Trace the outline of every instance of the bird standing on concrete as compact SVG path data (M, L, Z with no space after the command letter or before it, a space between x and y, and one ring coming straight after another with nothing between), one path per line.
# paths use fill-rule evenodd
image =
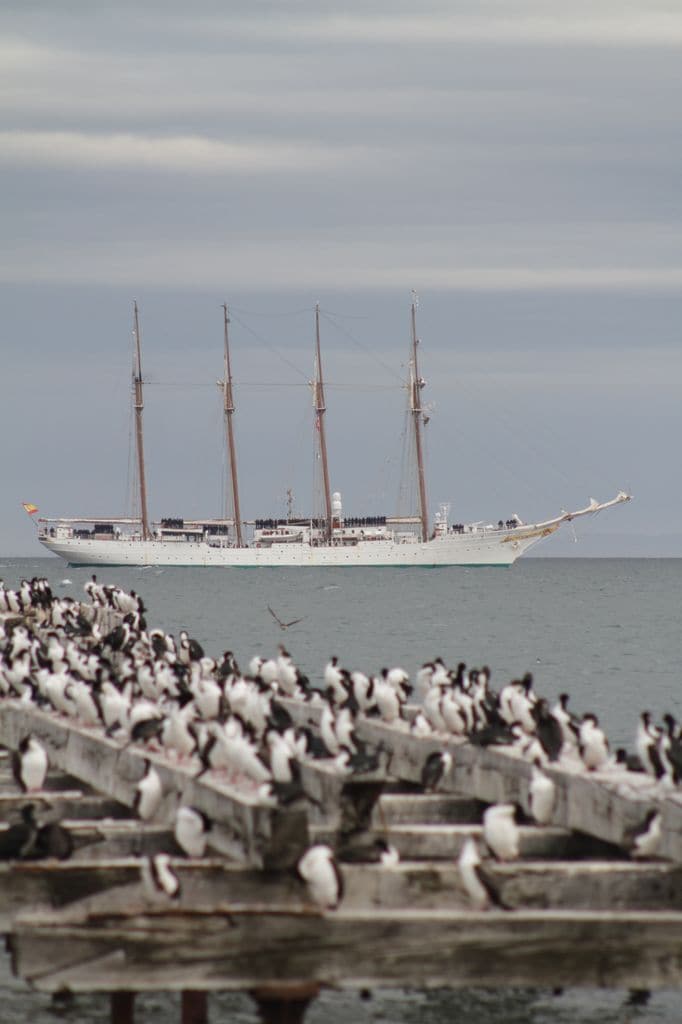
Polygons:
M428 756L423 766L421 774L421 783L425 792L434 792L438 787L446 772L451 769L453 762L452 755L447 751L436 751Z
M141 859L140 867L141 875L146 895L150 898L154 899L160 896L170 899L179 899L181 892L181 886L179 878L170 865L170 855L163 853Z
M148 760L145 760L145 773L135 786L136 791L133 803L133 809L143 821L147 821L154 817L161 803L163 792L161 780L157 772Z
M323 844L318 844L309 848L298 861L297 868L298 874L307 885L309 894L313 902L323 909L336 909L342 899L344 887L343 878L330 847Z
M47 773L48 765L48 758L45 749L36 738L29 734L20 741L18 749L12 753L12 768L14 779L24 792L33 792L41 790Z
M477 844L473 838L467 838L463 846L457 862L461 880L466 893L474 909L479 910L487 909L492 906L496 906L502 909L507 909L500 899L497 891L481 869L482 862Z
M603 731L599 726L597 716L590 713L584 715L580 727L579 739L580 751L584 766L589 770L594 771L605 767L610 762L609 743Z
M551 820L556 798L556 785L541 769L540 763L536 761L533 766L531 780L529 787L529 801L531 815L539 825L547 825Z
M174 833L175 840L188 857L203 857L207 843L207 835L211 828L211 822L203 812L195 808L187 806L180 806L177 812Z
M661 828L662 822L661 812L652 809L647 815L642 825L632 835L631 857L635 859L647 859L655 857L658 852L662 836Z
M487 845L498 860L508 861L517 859L519 855L519 830L515 820L516 807L512 804L497 804L486 809L483 816L483 836Z

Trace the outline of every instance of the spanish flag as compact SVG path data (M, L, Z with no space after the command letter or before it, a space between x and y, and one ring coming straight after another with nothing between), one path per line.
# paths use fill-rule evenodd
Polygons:
M38 507L33 504L29 503L22 503L22 505L27 514L32 515L39 511Z

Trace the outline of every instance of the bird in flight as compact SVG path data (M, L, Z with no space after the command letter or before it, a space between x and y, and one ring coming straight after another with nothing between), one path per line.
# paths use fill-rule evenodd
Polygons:
M288 622L283 622L273 610L269 605L267 608L270 613L276 621L282 630L284 630L302 621L304 619L299 618L292 620Z

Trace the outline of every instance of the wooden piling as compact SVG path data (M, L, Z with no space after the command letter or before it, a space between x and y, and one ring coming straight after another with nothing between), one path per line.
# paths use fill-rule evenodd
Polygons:
M263 1024L302 1024L307 1009L319 992L319 986L307 984L273 986L252 990L251 995L257 1005Z
M111 1024L134 1024L134 1015L135 993L128 991L116 991L111 993L110 1000L110 1014Z
M207 1024L208 1020L208 1009L207 992L187 989L186 989L181 992L181 1024Z

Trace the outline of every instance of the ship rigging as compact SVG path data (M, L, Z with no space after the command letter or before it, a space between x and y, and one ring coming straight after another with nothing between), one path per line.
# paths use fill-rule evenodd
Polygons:
M442 503L430 527L424 459L423 429L425 418L421 395L426 383L419 371L416 297L413 292L410 314L411 342L407 391L412 446L415 454L417 511L414 515L345 517L340 493L331 489L326 433L326 406L321 347L319 303L315 308L314 378L311 382L314 418L314 437L320 464L324 511L320 517L293 517L290 506L286 519L268 518L245 522L241 515L234 427L235 407L230 348L228 304L223 304L224 373L218 385L221 390L228 468L227 481L227 515L221 519L166 518L150 523L147 506L143 421L144 400L138 303L133 305L133 397L138 513L132 516L38 517L39 542L74 565L316 566L387 566L510 565L535 543L553 533L563 524L631 500L624 491L603 504L592 499L586 507L544 521L526 524L515 518L504 523L449 525L449 505Z

